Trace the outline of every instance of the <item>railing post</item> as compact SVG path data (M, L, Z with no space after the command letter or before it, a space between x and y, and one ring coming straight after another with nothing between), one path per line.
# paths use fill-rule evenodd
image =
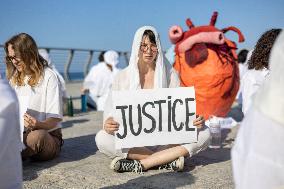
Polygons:
M89 51L89 57L86 64L85 63L84 70L84 77L87 75L89 66L91 64L93 56L93 51L91 51L93 50Z
M127 54L127 52L122 53L124 54L125 60L127 65L129 65L129 60Z
M64 77L67 82L70 81L69 70L73 57L74 53L74 51L72 48L69 52L69 56L67 61L64 67Z

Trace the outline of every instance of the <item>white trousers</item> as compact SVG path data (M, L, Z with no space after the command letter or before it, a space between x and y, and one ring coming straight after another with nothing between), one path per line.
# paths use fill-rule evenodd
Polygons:
M114 135L107 134L105 130L100 130L96 135L96 144L100 152L110 157L111 158L117 157L121 157L126 158L128 153L129 149L117 150L115 148L115 139ZM191 157L196 154L203 150L205 150L209 145L211 137L210 134L209 128L205 127L203 129L198 131L198 141L196 142L180 145L183 146L188 152L190 157ZM158 146L154 147L150 147L149 149L155 152L160 150L161 149L166 149L162 146Z

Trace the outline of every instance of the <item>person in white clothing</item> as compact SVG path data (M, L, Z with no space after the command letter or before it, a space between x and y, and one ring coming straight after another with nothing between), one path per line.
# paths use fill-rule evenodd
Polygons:
M46 49L39 49L39 54L47 61L48 65L56 74L60 84L60 88L61 94L63 98L68 98L66 87L65 81L63 77L56 68L54 64L53 64L49 55L49 54Z
M113 79L117 73L118 73L120 69L116 67L118 66L117 65L119 62L119 55L116 51L112 50L108 50L110 51L105 52L104 57L105 62L110 65L112 65L112 71Z
M267 78L269 74L269 57L271 49L277 37L281 31L281 29L272 29L268 31L267 31L261 36L256 45L248 62L248 70L244 75L241 80L242 86L241 90L242 96L242 110L245 116L248 111L251 105L253 99L255 95L259 88Z
M242 79L244 75L245 75L248 70L248 61L250 58L252 54L253 50L253 49L249 51L248 52L246 56L245 62L241 63L239 61L244 61L241 59L245 59L243 58L244 54L240 52L238 55L239 69L240 77L240 85L239 90L237 94L236 99L240 108L240 113L242 113L242 105L243 101L242 96Z
M61 104L62 106L59 83L56 74L48 66L46 60L39 55L36 43L32 37L25 33L21 33L14 36L7 41L4 46L6 55L6 68L7 78L10 82L11 86L15 89L19 101L20 109L24 109L20 118L23 122L24 129L23 140L26 147L22 152L23 160L30 157L34 160L49 160L55 158L59 153L63 143L61 131L62 112Z
M246 71L247 67L247 59L249 59L248 52L250 52L246 49L242 49L238 54L238 62L240 75L240 79L242 77L244 72Z
M104 111L105 102L107 97L107 95L112 85L113 80L114 72L118 72L115 66L118 62L118 54L114 51L109 51L107 52L102 52L99 57L99 63L92 67L88 74L84 80L82 92L83 93L87 94L88 96L87 104L92 107L98 111Z
M175 61L175 45L171 45L171 47L169 47L166 51L165 56L168 61L171 65L173 65Z
M284 152L283 148L284 128L284 100L283 96L284 92L284 79L283 75L284 71L284 34L282 31L273 47L269 61L270 76L259 89L246 116L243 121L238 132L236 140L231 152L232 158L233 176L236 189L277 189L284 188Z
M113 118L113 110L111 93L110 91L105 107L103 123L103 129L96 134L96 143L100 151L113 159L110 165L110 168L118 172L141 172L157 166L162 169L169 169L179 171L183 170L184 166L184 156L188 156L190 157L207 148L210 140L210 133L208 129L204 127L204 120L203 116L199 116L192 124L199 128L198 135L198 142L181 145L168 145L149 147L137 147L129 149L124 149L125 151L115 149L115 139L114 132L118 131L119 125ZM131 90L146 89L161 88L180 87L180 82L176 72L169 63L165 62L158 34L155 28L151 26L145 26L138 29L134 37L130 59L129 66L118 73L113 83L112 90Z
M21 154L22 144L20 138L19 108L17 98L15 93L9 85L7 81L2 79L0 75L0 105L1 103L0 110L0 170L0 189L22 189L22 169Z

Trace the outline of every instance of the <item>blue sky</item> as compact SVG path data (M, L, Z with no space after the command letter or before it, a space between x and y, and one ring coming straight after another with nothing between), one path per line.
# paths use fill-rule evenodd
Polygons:
M100 0L50 0L46 1L40 0L0 0L0 44L3 44L8 38L17 33L24 32L31 34L35 39L39 46L56 47L88 48L93 49L111 49L125 51L130 51L133 37L135 32L140 26L147 25L152 25L156 27L161 36L162 44L164 49L170 47L170 43L167 35L169 28L173 25L180 25L184 30L187 29L185 22L186 17L190 17L195 25L208 25L212 14L216 10L219 14L216 26L221 29L232 25L237 27L244 33L246 40L244 43L239 45L239 48L252 48L260 36L264 31L273 27L284 27L284 0L240 0L236 1L224 0L200 0L196 1L188 0ZM231 39L237 41L237 35L231 31L227 36Z

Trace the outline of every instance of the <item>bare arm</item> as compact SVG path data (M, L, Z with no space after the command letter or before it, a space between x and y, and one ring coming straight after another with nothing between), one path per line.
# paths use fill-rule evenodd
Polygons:
M32 130L39 130L37 129L49 130L55 128L56 128L57 124L61 121L63 120L59 118L47 118L46 120L42 121L38 121L37 119L26 113L25 112L24 119L24 126L29 129Z
M109 117L109 119L108 117L104 123L104 130L109 134L114 135L114 132L117 131L118 131L119 127L119 123L113 120L113 117Z
M197 118L193 121L193 125L197 127L199 129L203 128L203 127L205 123L204 117L201 115L197 115Z

